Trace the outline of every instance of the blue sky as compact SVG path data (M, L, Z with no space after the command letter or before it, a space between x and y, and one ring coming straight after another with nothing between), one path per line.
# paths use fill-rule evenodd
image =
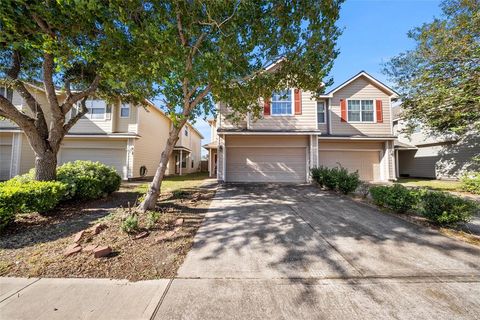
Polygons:
M440 0L346 0L342 7L338 24L344 30L338 41L340 53L335 62L331 75L334 79L333 87L341 83L363 69L384 83L389 84L388 80L381 72L382 64L401 52L413 48L414 44L406 35L409 30L426 22L432 21L435 16L440 16L441 11L439 7ZM194 126L205 136L202 145L210 141L210 130L208 124L202 120L198 120Z

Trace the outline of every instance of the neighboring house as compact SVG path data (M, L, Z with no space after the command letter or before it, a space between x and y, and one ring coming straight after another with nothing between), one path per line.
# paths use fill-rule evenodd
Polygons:
M463 137L459 137L455 135L434 136L430 134L419 125L415 129L409 136L403 131L406 126L406 121L401 118L401 106L395 106L392 110L393 115L394 133L399 136L395 143L395 151L397 167L397 177L431 178L440 179L458 179L465 172L469 170L480 170L480 165L479 160L475 161L476 157L480 158L480 136L476 133L469 133Z
M316 100L310 92L294 88L290 88L274 93L272 97L260 100L264 110L262 119L253 119L249 114L239 123L232 123L229 119L229 108L223 103L217 103L218 116L216 121L209 121L212 128L212 142L205 146L210 151L209 158L211 175L217 175L217 180L229 182L279 182L302 183L310 181L310 169L319 166L333 167L341 165L352 172L358 170L361 179L369 181L386 181L395 179L395 166L393 150L394 135L392 130L391 101L398 96L394 91L363 71Z
M58 164L76 160L86 160L99 161L107 165L114 167L124 180L136 178L153 176L159 163L161 154L166 144L172 121L159 109L152 103L148 101L146 107L124 104L120 102L109 104L103 100L88 100L87 105L89 111L69 132L65 137L58 155ZM12 122L5 120L0 120L0 180L6 180L16 175L25 173L34 167L35 156L24 133ZM168 165L167 174L181 174L199 171L201 158L201 142L202 136L194 127L187 123L183 129ZM0 93L14 103L18 108L28 112L23 106L23 101L17 92L0 88ZM44 89L27 83L27 88L41 104L46 102ZM64 98L63 92L58 92L60 100ZM72 114L67 114L68 119Z

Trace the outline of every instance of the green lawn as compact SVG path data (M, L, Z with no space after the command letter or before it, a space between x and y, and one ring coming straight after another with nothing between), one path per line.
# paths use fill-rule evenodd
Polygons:
M193 188L197 187L202 184L204 180L208 178L208 173L202 173L193 173L180 176L176 175L177 176L170 176L165 178L162 184L161 191L164 192L172 192L176 190L184 189ZM137 187L136 191L144 193L146 192L149 184L147 183Z
M405 178L400 178L397 182L401 184L408 187L422 187L434 190L451 191L461 191L461 183L458 181L434 180L425 179Z

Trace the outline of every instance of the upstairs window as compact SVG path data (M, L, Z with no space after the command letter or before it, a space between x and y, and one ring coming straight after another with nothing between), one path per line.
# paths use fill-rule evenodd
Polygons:
M130 116L130 105L128 104L121 104L120 111L120 117L123 118L129 118Z
M188 136L188 128L186 125L184 131L185 136Z
M319 102L317 102L317 120L318 124L324 124L325 122L325 102L321 101Z
M12 102L13 100L13 90L4 86L0 86L0 95L4 97L9 101Z
M105 120L106 118L106 102L102 100L89 100L86 102L86 106L88 110L88 112L85 116L86 118L94 120Z
M286 90L278 91L273 93L272 95L271 104L271 115L293 115L292 98L292 91L288 89Z
M348 100L348 122L375 122L374 115L374 100Z

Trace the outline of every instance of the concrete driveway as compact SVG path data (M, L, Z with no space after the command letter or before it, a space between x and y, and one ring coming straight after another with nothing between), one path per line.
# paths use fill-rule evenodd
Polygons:
M312 186L299 186L259 185L255 186L227 185L219 190L203 225L198 232L194 246L167 291L157 311L157 319L267 319L353 319L391 318L396 319L478 319L480 312L480 249L421 228L343 197L322 192Z

